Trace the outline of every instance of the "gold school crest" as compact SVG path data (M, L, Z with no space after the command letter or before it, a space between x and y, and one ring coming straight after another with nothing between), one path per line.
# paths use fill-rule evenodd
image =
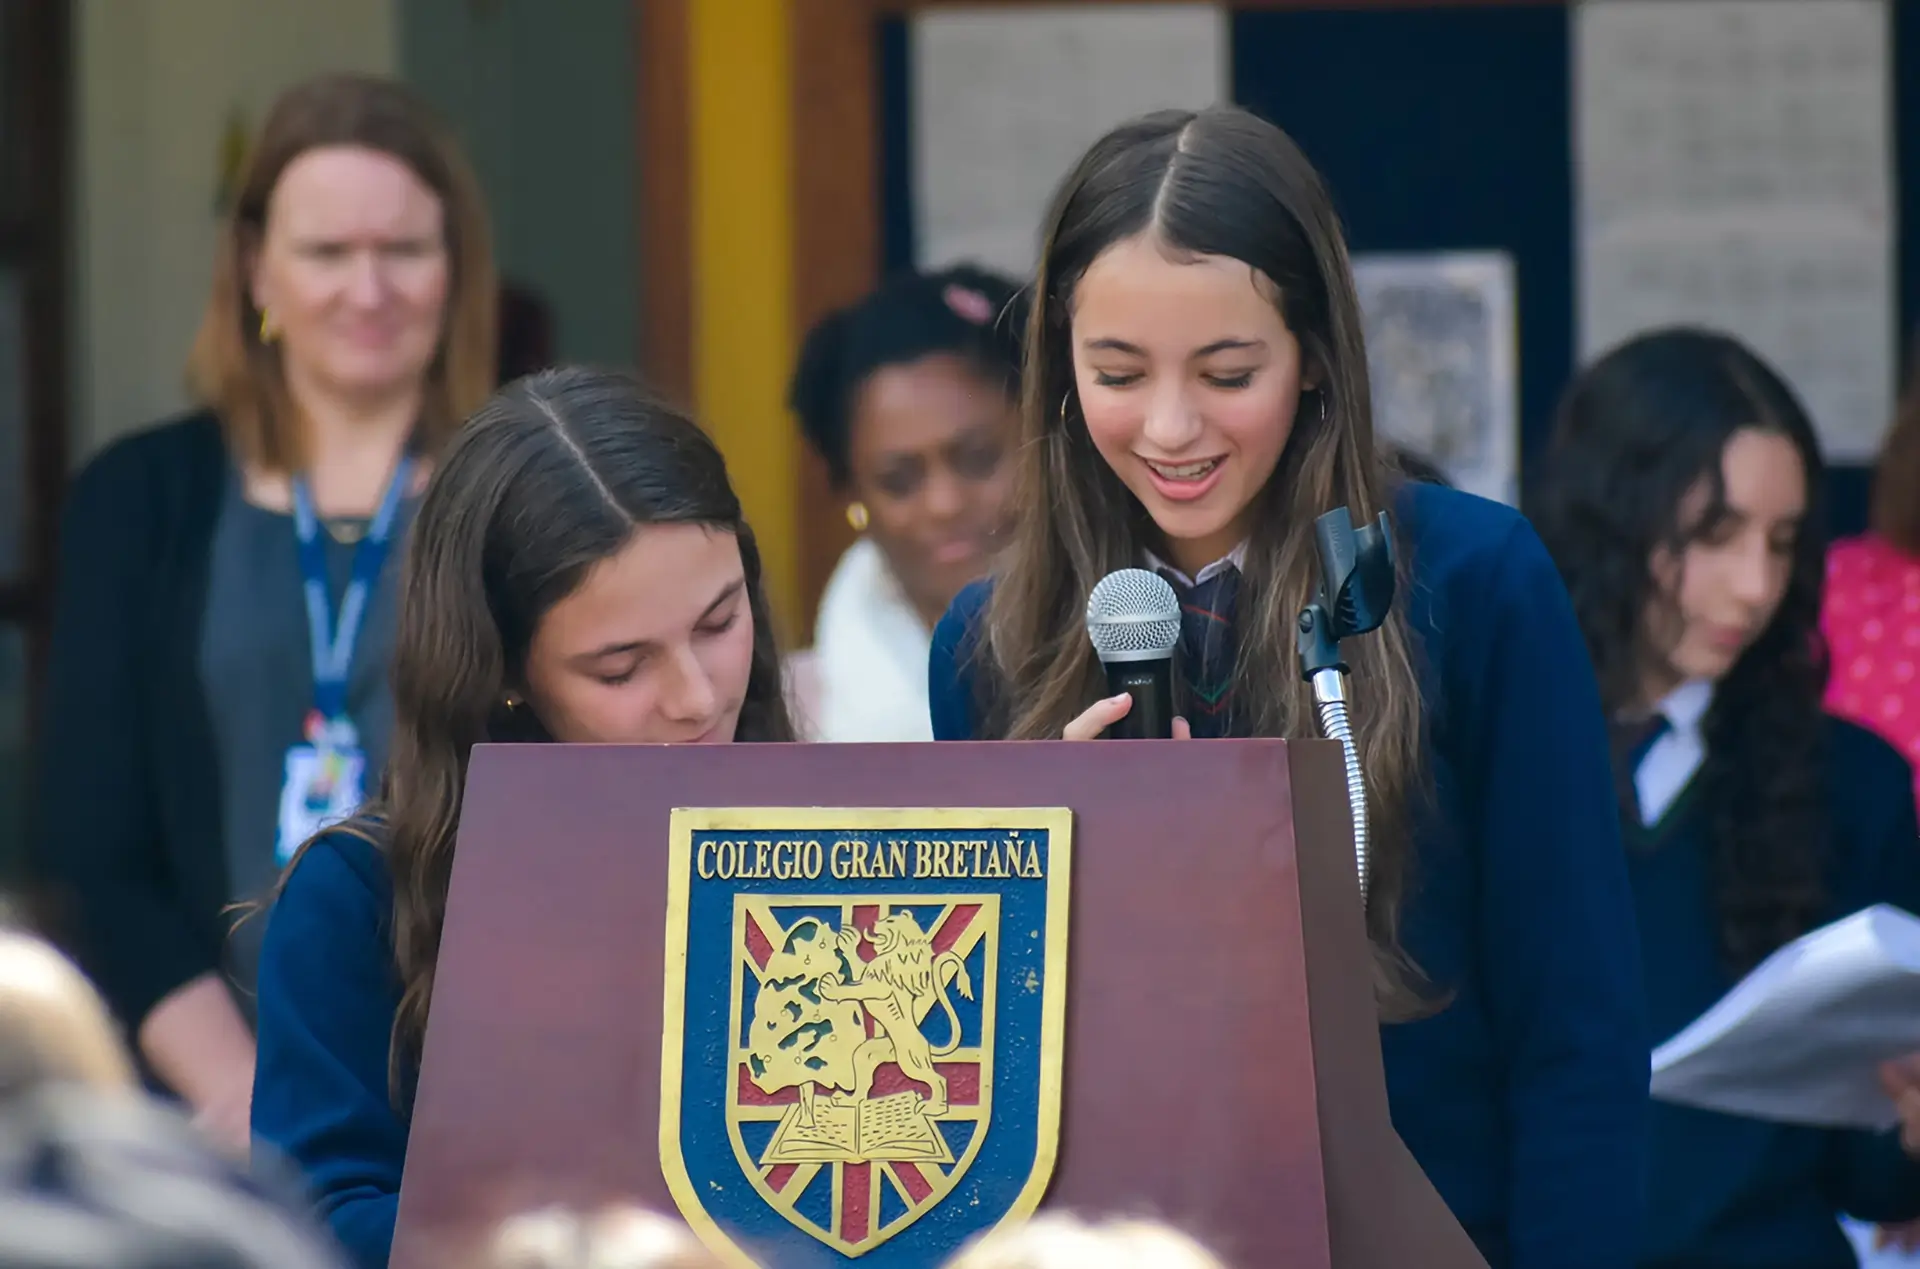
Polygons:
M663 1044L661 1138L663 1172L683 1214L711 1245L744 1263L776 1265L797 1232L813 1242L804 1263L818 1264L822 1245L839 1261L886 1269L936 1263L986 1227L1031 1213L1050 1179L1057 1137L1065 998L1065 958L1071 819L1067 810L756 810L677 810L673 817Z

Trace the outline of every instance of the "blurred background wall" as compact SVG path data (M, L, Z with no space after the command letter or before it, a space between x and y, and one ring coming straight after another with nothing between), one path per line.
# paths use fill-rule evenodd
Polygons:
M7 0L0 17L0 497L0 872L13 856L37 654L43 648L54 520L64 476L110 441L183 407L181 365L202 304L224 172L275 93L309 73L346 68L403 76L443 109L471 151L492 208L504 278L548 316L558 357L639 365L671 392L687 397L723 445L762 542L777 615L789 644L806 643L817 596L850 531L784 409L785 380L799 335L828 308L856 297L888 270L971 255L1023 268L1050 184L1084 143L1124 113L1226 98L1251 106L1292 131L1332 181L1358 256L1489 261L1498 306L1487 328L1509 363L1489 399L1499 480L1516 481L1581 350L1583 209L1600 169L1581 165L1583 110L1596 74L1584 20L1601 11L1670 26L1676 12L1708 16L1691 38L1699 100L1667 104L1699 115L1697 144L1710 160L1746 161L1725 121L1749 109L1741 93L1768 84L1766 108L1859 128L1880 192L1877 283L1846 302L1868 358L1867 396L1890 397L1904 333L1920 313L1920 253L1910 250L1920 193L1920 20L1913 5L1871 0L1241 0L1236 4L869 0ZM1845 28L1869 43L1868 76L1836 96L1815 58L1793 75L1738 75L1757 28L1802 13L1809 49ZM1850 422L1834 485L1837 528L1857 529L1864 515L1865 467L1880 421ZM1824 152L1803 139L1764 160L1785 171ZM1658 74L1615 53L1602 76ZM1808 308L1803 327L1832 329L1824 310Z

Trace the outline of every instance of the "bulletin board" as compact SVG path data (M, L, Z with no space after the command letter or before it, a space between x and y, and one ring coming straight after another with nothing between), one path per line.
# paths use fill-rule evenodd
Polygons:
M652 0L637 7L644 206L642 295L648 333L642 361L668 388L684 388L735 463L790 643L804 644L821 588L852 534L820 465L808 458L783 407L785 377L801 336L815 321L917 259L913 30L929 14L1150 9L1156 0ZM1519 470L1543 447L1555 402L1580 354L1572 14L1565 0L1240 0L1227 6L1192 6L1220 15L1228 31L1224 95L1287 127L1329 178L1356 253L1494 252L1512 261ZM1920 102L1920 6L1894 4L1889 34L1895 322L1902 333L1920 316L1920 252L1910 251L1920 158ZM1832 528L1846 534L1864 526L1868 475L1858 467L1832 474Z
M1236 102L1279 124L1297 139L1330 181L1355 253L1502 249L1515 264L1521 463L1544 450L1556 399L1578 364L1572 17L1568 4L1457 4L1240 6L1231 13L1231 95ZM891 14L875 26L876 103L882 109L877 170L880 207L879 270L912 268L919 254L914 237L911 57L908 14ZM1898 126L1920 116L1920 11L1896 4L1891 18L1894 180L1898 208L1920 208L1920 126ZM1830 475L1830 516L1836 533L1864 528L1869 474L1863 466L1842 466ZM1905 211L1896 230L1898 329L1905 332L1920 315L1920 252L1903 250L1918 212Z

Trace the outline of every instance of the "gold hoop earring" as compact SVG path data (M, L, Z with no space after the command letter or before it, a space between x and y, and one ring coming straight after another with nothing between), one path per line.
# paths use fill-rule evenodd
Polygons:
M1074 394L1070 388L1063 396L1059 414L1059 421L1063 431L1068 425L1067 415L1069 405Z
M863 502L853 501L846 507L846 518L849 525L855 532L863 532L867 529L869 522L869 513Z
M271 344L277 337L277 331L272 322L269 310L263 307L260 312L259 335L259 341L263 344Z

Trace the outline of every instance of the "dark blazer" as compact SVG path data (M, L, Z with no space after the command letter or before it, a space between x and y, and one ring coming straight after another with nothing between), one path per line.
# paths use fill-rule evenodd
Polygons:
M1494 1269L1621 1269L1634 1261L1642 1216L1649 1068L1638 946L1610 770L1607 730L1592 667L1559 573L1529 525L1511 509L1446 487L1409 483L1399 492L1395 514L1410 556L1411 581L1401 597L1421 652L1433 796L1416 824L1413 872L1400 926L1405 948L1424 973L1452 997L1435 1017L1381 1029L1390 1111L1398 1133ZM977 621L988 592L980 584L964 592L936 629L930 660L930 703L936 740L978 737ZM1369 686L1357 681L1352 687L1363 714Z
M409 1135L411 1115L396 1109L389 1079L390 1039L400 995L391 934L392 888L384 853L362 838L337 830L318 839L300 856L271 912L259 968L258 1056L251 1112L253 1133L301 1171L315 1199L318 1211L357 1269L383 1269L388 1262ZM404 1070L399 1107L411 1106L416 1071Z
M212 545L228 464L219 424L211 413L198 413L119 440L96 457L75 480L63 513L50 661L43 704L30 858L56 928L125 1026L135 1033L153 1006L173 990L221 965L228 896L214 736L198 672L198 656Z
M1848 1269L1857 1261L1835 1218L1840 1211L1868 1221L1903 1221L1920 1215L1920 1165L1901 1151L1896 1135L1781 1124L1656 1102L1652 1110L1652 1162L1646 1239L1639 1262L1646 1269ZM1660 827L1637 837L1629 858L1642 940L1650 1020L1655 1041L1664 1041L1692 1022L1738 980L1721 959L1714 910L1708 828L1700 804L1683 800ZM1920 841L1909 764L1886 741L1850 723L1830 719L1827 758L1829 821L1826 922L1884 902L1920 914Z

